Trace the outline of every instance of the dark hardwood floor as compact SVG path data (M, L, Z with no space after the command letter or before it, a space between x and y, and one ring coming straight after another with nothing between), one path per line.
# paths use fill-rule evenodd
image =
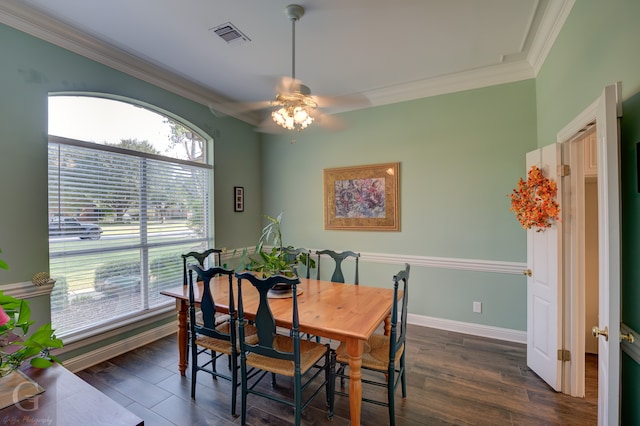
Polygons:
M526 367L526 350L525 345L494 340L410 325L408 330L407 369L408 397L402 401L400 388L396 394L396 425L595 425L597 417L597 357L587 355L587 398L574 398L555 392ZM230 415L230 382L222 380L214 381L205 373L199 373L195 402L190 397L190 379L179 375L177 369L178 357L175 334L77 373L82 378L142 418L147 426L181 425L239 425L241 420ZM248 423L252 425L290 425L293 417L289 408L254 396L249 396ZM323 395L319 396L303 413L303 425L349 425L349 407L347 398L337 396L334 421L327 421ZM362 425L388 425L387 408L363 403L362 410ZM277 391L286 392L288 383L284 378L279 378ZM370 388L365 385L364 392L371 396Z

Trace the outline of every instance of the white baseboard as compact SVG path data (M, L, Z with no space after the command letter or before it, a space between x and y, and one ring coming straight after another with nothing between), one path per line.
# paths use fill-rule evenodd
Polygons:
M69 359L63 362L65 367L74 373L82 370L137 348L146 345L169 335L176 333L177 329L177 322L171 322L122 340Z
M107 360L172 334L177 331L177 322L172 322L86 353L64 361L64 366L72 372L77 372ZM526 344L526 332L522 331L483 325L412 314L408 314L407 322L411 324L467 334L507 341Z
M522 331L478 324L462 322L458 321L412 314L408 314L407 318L407 322L411 324L472 335L525 344L527 340L526 331Z

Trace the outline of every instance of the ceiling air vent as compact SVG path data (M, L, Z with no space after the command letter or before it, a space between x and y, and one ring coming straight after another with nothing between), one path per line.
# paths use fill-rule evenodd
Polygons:
M210 29L212 31L226 42L231 45L238 45L242 44L251 40L236 27L232 23L228 22L226 23Z

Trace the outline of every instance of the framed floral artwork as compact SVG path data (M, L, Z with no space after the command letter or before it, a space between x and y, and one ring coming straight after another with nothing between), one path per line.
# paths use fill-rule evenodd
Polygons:
M399 231L399 162L380 164L324 169L324 207L325 229L346 230Z

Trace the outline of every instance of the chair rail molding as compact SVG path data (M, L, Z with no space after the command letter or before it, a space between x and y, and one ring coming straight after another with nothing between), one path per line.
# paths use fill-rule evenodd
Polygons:
M358 252L362 255L359 260L361 262L387 264L396 264L403 265L408 262L413 266L419 266L446 269L508 274L521 275L526 268L526 262L519 262L475 259L453 258L413 255L382 253L374 253ZM245 249L249 255L254 252L255 247L247 247L228 250L223 255L223 260L231 260L234 258L233 253L242 253ZM345 262L353 262L353 258L346 258ZM320 249L308 248L313 252ZM269 250L272 248L265 246L264 250Z
M22 299L29 299L40 296L46 295L50 295L54 287L54 284L48 284L40 286L37 286L31 282L21 282L17 283L5 284L0 285L0 290L6 295Z
M484 272L521 275L526 266L526 262L517 262L475 259L451 258L427 256L408 255L396 254L368 253L361 253L360 262L394 264L400 264L409 263L412 265L445 269L464 270Z

